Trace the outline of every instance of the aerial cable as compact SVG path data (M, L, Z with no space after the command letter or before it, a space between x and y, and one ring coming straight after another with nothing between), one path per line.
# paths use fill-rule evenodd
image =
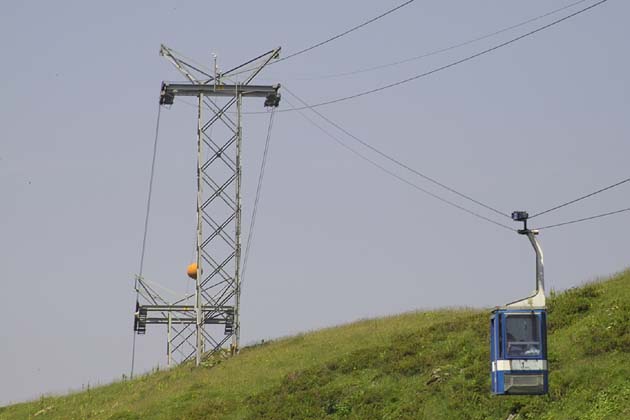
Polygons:
M152 157L149 181L146 211L145 215L143 236L138 274L135 279L134 288L136 291L136 303L138 302L139 296L138 281L142 278L147 240L152 195L158 145L159 131L161 111L162 106L158 104L158 108ZM134 331L133 338L130 378L133 379L135 359L136 335Z
M588 198L600 193L611 189L630 181L630 177L613 184L590 193L570 201L556 206L541 212L535 214L529 217L529 219L548 213L580 201L584 199Z
M376 88L367 90L350 95L333 99L302 107L298 107L294 109L281 109L277 112L289 112L303 109L319 107L329 105L346 101L382 91L420 79L477 58L540 32L567 20L596 7L608 1L609 0L600 0L600 1L554 21L524 34L501 43L474 54L426 72Z
M583 218L569 221L555 224L541 227L537 228L537 230L548 229L566 225L582 222L612 215L624 212L630 211L630 207L622 209L597 215Z
M265 144L259 175L255 198L246 244L244 255L243 266L241 272L241 288L243 284L253 238L257 212L259 202L261 195L265 171L269 151L270 143L276 108L272 108L270 116Z
M364 73L391 67L419 60L453 50L512 30L573 7L580 4L591 0L580 0L567 5L518 23L472 39L449 46L411 57L392 62L387 63L356 70L327 75L316 77L305 78L299 80L318 80L334 78Z
M290 90L286 86L282 87L292 96L296 99L301 102L303 106L309 109L321 118L348 136L374 152L393 163L418 176L446 190L493 212L504 217L511 219L511 216L454 189L419 171L413 168L401 161L389 155L358 137L350 132L334 121L327 117L317 110L313 108L307 103Z
M343 32L311 46L298 51L287 56L279 59L270 64L276 64L307 52L319 47L353 32L378 20L406 6L415 1L416 0L409 0L377 16L366 21Z
M384 12L379 15L368 20L345 31L308 47L302 49L296 52L269 63L268 66L276 64L307 52L331 42L351 33L376 21L406 6L415 1L416 0L409 0L395 7ZM238 72L230 73L230 77L253 70L251 67Z
M341 146L363 160L374 166L383 172L421 192L430 196L446 204L456 208L478 218L511 231L514 231L514 229L504 224L491 219L464 207L425 189L390 170L348 145L306 115L300 108L293 105L286 97L284 100L304 118L311 124L317 128L327 136Z

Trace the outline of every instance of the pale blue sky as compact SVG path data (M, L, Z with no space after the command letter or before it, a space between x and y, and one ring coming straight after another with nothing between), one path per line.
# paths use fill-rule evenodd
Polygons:
M0 405L114 380L129 372L134 296L131 283L138 266L157 102L161 81L181 78L158 53L160 42L209 65L214 52L225 69L279 45L287 55L393 7L395 2L334 1L302 2L274 0L263 2L161 2L10 1L3 4L0 26L2 100L0 104L0 288L2 328L0 332ZM534 286L534 256L526 239L446 206L377 171L330 140L293 112L278 114L243 299L242 336L245 343L369 317L440 306L493 307L528 293ZM518 209L539 211L629 176L630 136L630 62L627 53L629 3L611 0L604 5L532 37L478 59L389 91L319 109L356 135L447 184L507 212ZM439 66L534 28L537 24L420 61L350 77L304 80L405 58L471 39L571 3L559 0L483 0L479 2L416 0L413 4L340 40L270 68L258 81L283 84L312 103L386 84ZM195 110L178 101L170 110L163 110L152 219L144 273L182 291L188 287L184 273L194 245ZM548 285L558 291L630 266L630 219L627 213L605 219L546 231L539 236L545 252ZM245 169L244 202L246 216L250 213L267 123L266 115L249 115L244 124ZM548 224L630 206L630 184L539 219ZM154 328L138 340L139 372L164 363L164 331ZM263 103L249 102L246 110L259 111ZM434 186L409 177L434 192Z

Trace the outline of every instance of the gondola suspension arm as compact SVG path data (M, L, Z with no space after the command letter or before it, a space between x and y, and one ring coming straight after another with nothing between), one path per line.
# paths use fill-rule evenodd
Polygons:
M529 229L527 228L528 213L524 211L516 211L512 213L512 219L516 221L522 221L524 225L523 229L518 230L519 234L527 236L535 252L536 258L536 287L533 294L525 298L507 304L506 307L513 308L517 307L520 308L528 307L535 308L543 308L546 306L546 302L544 282L544 262L542 249L538 240L537 239L538 231Z

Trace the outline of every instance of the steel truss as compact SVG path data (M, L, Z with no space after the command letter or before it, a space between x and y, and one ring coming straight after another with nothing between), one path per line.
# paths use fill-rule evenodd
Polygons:
M134 332L144 334L148 324L167 325L167 354L169 366L175 358L179 363L193 359L198 366L203 357L224 350L228 344L232 353L238 352L240 336L241 238L242 215L241 194L242 171L241 162L242 134L241 123L243 97L265 97L265 106L277 107L280 101L279 86L253 85L249 84L268 63L279 57L279 47L221 74L216 67L211 74L188 62L178 54L162 44L160 53L186 77L190 83L162 83L160 105L172 105L176 96L191 96L197 98L197 220L196 253L197 272L194 293L171 300L161 297L156 284L138 276L136 281L139 300L136 305ZM241 82L231 79L232 73L246 76Z

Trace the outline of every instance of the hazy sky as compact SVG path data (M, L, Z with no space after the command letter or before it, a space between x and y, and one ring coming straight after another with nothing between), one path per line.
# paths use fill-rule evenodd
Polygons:
M158 51L161 42L209 66L214 52L224 70L279 45L285 56L383 12L397 2L271 0L263 2L166 2L5 1L0 18L0 44L2 48L0 120L0 319L0 405L110 381L129 371L132 338L133 278L138 266L160 81L182 79ZM441 306L492 307L525 295L534 287L534 256L527 239L447 206L380 172L330 140L295 112L278 113L242 303L242 339L246 343L369 317ZM630 61L627 54L629 2L611 0L589 12L498 51L400 87L319 109L351 132L427 174L505 212L520 209L536 212L630 176ZM379 86L438 67L549 22L554 17L445 53L391 68L350 76L321 79L327 75L395 61L466 41L569 4L567 0L513 0L451 1L417 0L406 8L335 42L269 68L258 82L283 84L308 101L317 102ZM192 287L184 272L193 251L195 222L195 110L178 101L163 113L145 274L184 293ZM541 232L548 286L559 291L630 266L630 213L625 214ZM244 123L244 207L249 220L268 116L248 114ZM532 225L550 224L630 206L630 184L537 219ZM165 362L165 330L150 325L148 334L138 339L137 367L140 373ZM371 154L372 158L433 192L443 192ZM443 195L491 218L495 215L451 195ZM262 100L247 101L246 111L262 111Z

